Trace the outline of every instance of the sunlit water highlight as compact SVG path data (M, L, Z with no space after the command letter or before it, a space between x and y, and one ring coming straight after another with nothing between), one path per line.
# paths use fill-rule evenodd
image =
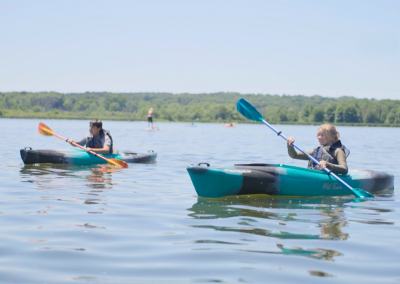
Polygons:
M196 127L187 127L182 123L159 123L160 131L144 131L148 123L132 122L105 122L105 128L110 129L117 149L144 152L154 149L159 155L156 164L131 164L128 169L118 169L105 165L99 166L23 165L18 150L27 146L37 149L62 149L70 146L58 138L40 136L37 131L38 120L22 120L0 119L3 134L0 138L1 151L0 182L0 283L7 283L241 283L318 283L322 281L336 283L380 283L400 281L399 175L398 162L400 157L396 141L400 141L400 129L339 127L343 142L351 151L349 166L353 169L373 169L395 174L395 188L379 194L377 200L358 203L353 203L353 196L302 198L286 198L261 195L208 199L198 198L185 168L192 163L208 162L215 167L229 166L235 163L262 162L306 166L306 162L291 160L287 154L285 142L264 125L238 125L232 129L219 124L200 124ZM316 146L316 126L276 126L287 136L295 137L298 145L307 151ZM68 138L78 139L87 133L88 121L71 121L43 120L56 133Z

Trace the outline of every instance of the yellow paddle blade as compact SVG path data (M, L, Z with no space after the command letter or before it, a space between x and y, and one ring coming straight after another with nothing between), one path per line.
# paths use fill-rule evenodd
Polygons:
M122 168L128 168L128 164L126 162L116 159L107 159L108 164L121 167Z
M52 136L54 133L48 126L40 122L38 128L39 133L46 136Z

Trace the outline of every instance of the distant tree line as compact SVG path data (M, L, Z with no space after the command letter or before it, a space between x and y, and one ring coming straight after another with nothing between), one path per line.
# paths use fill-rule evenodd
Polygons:
M197 94L145 93L117 93L97 92L75 93L66 94L54 92L9 92L0 94L0 117L32 117L71 118L94 117L104 119L116 119L145 120L150 107L154 108L155 118L164 121L191 121L214 122L249 121L236 111L236 102L243 97L253 104L270 123L320 123L324 122L341 123L400 124L400 100L390 100L358 99L351 97L329 98L316 95L311 97L300 95L276 95L225 93Z

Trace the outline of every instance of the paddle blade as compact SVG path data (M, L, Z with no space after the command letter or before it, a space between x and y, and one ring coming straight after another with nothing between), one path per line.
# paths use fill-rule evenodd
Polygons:
M54 133L48 126L40 122L38 128L39 133L46 136L52 136Z
M376 198L373 195L361 189L355 188L353 188L352 191L358 198Z
M247 101L246 100L242 98L237 103L237 109L242 115L251 120L256 121L260 121L260 123L263 119L262 115L260 114L256 108Z
M128 164L126 162L116 159L107 159L108 164L116 166L123 168L128 168Z

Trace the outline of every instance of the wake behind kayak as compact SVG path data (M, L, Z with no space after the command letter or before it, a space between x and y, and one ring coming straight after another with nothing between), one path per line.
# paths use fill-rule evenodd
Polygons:
M107 164L107 162L82 150L77 149L61 150L49 150L45 149L41 150L34 150L29 147L20 150L21 158L24 164L33 164L44 163L61 164L80 165L103 164ZM126 162L127 163L142 163L151 162L156 160L157 155L158 154L151 150L146 153L122 152L123 153L114 154L102 155L108 159L118 159Z

